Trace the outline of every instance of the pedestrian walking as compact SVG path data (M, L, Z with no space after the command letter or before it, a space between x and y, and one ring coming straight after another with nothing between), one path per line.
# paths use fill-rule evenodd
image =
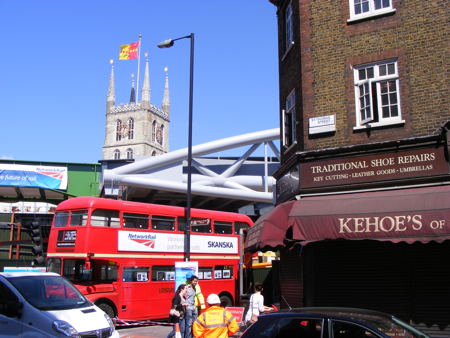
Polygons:
M180 284L177 289L172 299L170 312L169 313L169 321L174 324L173 329L168 335L167 338L171 338L176 336L176 324L178 324L181 336L183 338L185 330L185 325L186 299L185 297L186 293L186 284Z
M208 303L209 307L203 312L198 317L193 324L193 334L195 338L226 338L236 333L239 329L239 325L233 315L225 309L219 306L220 302L220 297L216 294L210 294L207 298L206 302Z
M249 300L249 307L246 314L244 322L248 325L250 325L257 321L260 313L273 311L273 309L264 305L264 297L261 293L263 289L262 283L255 283L254 292L251 296Z
M186 304L185 327L185 331L184 338L192 338L192 326L198 315L197 307L195 302L196 294L196 287L198 283L198 277L194 275L190 274L187 278L186 293Z

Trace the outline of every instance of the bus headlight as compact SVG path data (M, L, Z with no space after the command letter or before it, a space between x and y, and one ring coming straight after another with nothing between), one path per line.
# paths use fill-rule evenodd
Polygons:
M68 323L64 321L60 320L57 320L53 322L53 329L58 332L63 334L66 336L74 338L78 338L80 337L77 330L74 328Z
M110 335L114 332L115 328L114 324L110 317L105 313L104 314L104 315L110 327Z

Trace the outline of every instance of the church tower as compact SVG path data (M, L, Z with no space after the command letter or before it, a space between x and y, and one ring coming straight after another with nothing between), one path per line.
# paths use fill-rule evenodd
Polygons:
M103 160L116 159L138 159L150 156L160 155L169 151L169 145L168 141L169 132L170 102L169 98L168 77L167 66L165 69L165 86L162 104L162 108L157 107L151 103L151 94L148 56L146 52L145 57L145 69L140 102L136 102L136 94L134 80L133 76L129 103L116 105L115 100L114 67L112 59L111 62L111 70L106 105L106 127L102 158Z

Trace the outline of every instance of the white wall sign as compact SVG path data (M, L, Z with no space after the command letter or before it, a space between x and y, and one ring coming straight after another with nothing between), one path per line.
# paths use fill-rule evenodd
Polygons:
M317 117L311 118L309 120L309 134L315 134L329 132L333 132L336 130L335 119L335 115L328 115L326 116Z

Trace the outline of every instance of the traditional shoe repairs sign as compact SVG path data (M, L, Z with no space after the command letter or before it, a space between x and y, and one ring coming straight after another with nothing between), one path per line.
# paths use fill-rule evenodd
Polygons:
M407 151L351 157L320 161L314 161L300 164L300 187L302 188L360 183L390 180L449 174L449 163L445 160L444 147L438 148L427 148Z

